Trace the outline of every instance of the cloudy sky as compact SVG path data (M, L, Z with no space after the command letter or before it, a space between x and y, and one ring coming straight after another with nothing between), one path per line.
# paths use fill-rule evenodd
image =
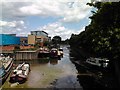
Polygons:
M42 30L46 32L52 37L57 35L61 36L63 40L70 38L70 37L72 33L77 34L84 30L85 26L87 26L90 22L89 15L90 17L91 13L92 7L91 7L85 4L89 2L92 0L12 0L6 1L8 0L2 0L2 2L0 2L1 13L0 18L0 33L10 33L17 34L17 36L26 36L31 33L29 32L31 31Z

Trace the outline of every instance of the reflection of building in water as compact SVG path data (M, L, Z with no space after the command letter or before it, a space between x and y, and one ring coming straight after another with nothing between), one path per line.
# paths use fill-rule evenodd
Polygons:
M49 63L49 59L40 59L38 60L39 64L48 64Z
M58 60L56 59L51 59L50 62L50 64L54 65L58 64Z

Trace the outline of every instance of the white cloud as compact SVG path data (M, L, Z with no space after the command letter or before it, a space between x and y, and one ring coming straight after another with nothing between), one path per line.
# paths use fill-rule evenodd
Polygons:
M24 21L10 21L12 22L4 21L0 21L0 27L15 27L13 28L18 27L24 27Z
M24 32L27 27L25 25L24 21L10 21L12 22L8 21L0 21L0 26L1 32L0 33L4 34L2 33L6 34L10 34L14 33L15 34L19 34L20 32Z
M85 4L91 0L65 0L66 1L60 0L39 0L41 1L35 0L37 1L27 2L2 2L3 17L10 18L23 18L27 16L33 16L31 15L38 16L45 16L45 17L47 16L62 17L62 20L60 21L69 22L74 22L79 21L85 17L90 13L90 7ZM28 1L30 0L26 0Z
M90 13L91 8L84 3L74 2L71 6L71 8L67 7L65 11L64 12L64 19L63 17L62 21L67 22L78 22L82 19L89 15Z
M73 33L77 34L81 32L81 30L83 30L85 29L83 28L80 30L70 29L67 28L62 25L64 22L67 23L71 23L78 22L83 19L90 14L91 7L87 6L86 3L91 1L89 0L12 0L6 1L8 0L2 0L4 1L0 2L0 8L2 8L1 13L2 11L2 15L0 16L1 20L4 20L4 21L1 21L0 20L0 25L2 28L2 33L15 33L19 35L26 35L30 32L28 28L25 25L24 19L29 16L37 16L48 17L50 16L55 17L59 17L60 19L55 23L51 23L40 28L39 29L39 30L43 30L45 31L52 37L56 35L57 35L61 36L64 40L68 38L70 38L71 34ZM9 20L9 22L7 21L5 21L6 20ZM13 21L10 21L11 20Z
M27 36L25 37L29 36L27 35L31 33L27 31L22 32L24 31L21 32L16 35L19 36Z
M55 23L49 24L39 28L36 30L43 30L49 34L49 36L53 37L56 36L60 36L63 40L68 39L69 39L72 33L77 34L78 34L85 29L83 27L82 29L77 31L78 30L69 29L64 27L64 25L63 27L61 23L57 22Z
M14 27L16 26L16 23L14 22L12 22L0 21L0 26L5 27L3 26Z

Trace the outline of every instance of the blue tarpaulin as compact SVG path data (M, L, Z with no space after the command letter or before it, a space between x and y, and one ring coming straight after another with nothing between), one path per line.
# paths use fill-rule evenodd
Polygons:
M8 34L0 34L0 45L19 45L20 43L20 37L13 36Z

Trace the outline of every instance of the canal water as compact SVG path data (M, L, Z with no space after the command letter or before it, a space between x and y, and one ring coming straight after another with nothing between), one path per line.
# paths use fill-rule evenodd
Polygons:
M78 71L76 69L75 65L70 61L69 50L67 47L68 46L62 46L64 54L62 58L60 60L56 59L46 59L32 60L20 61L16 61L14 62L16 65L22 62L26 62L30 63L31 69L30 73L29 74L28 80L23 84L15 84L17 83L11 84L9 81L9 76L8 78L4 84L3 84L2 88L59 88L57 89L61 88L65 88L82 89L82 87L79 82L77 77L78 75Z

